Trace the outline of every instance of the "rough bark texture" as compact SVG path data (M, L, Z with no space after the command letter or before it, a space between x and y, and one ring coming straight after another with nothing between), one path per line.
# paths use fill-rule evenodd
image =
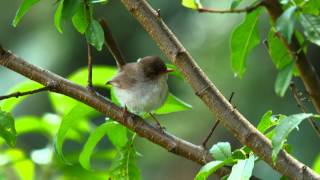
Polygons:
M165 133L149 124L140 117L130 113L123 113L124 109L117 106L107 99L98 94L92 92L91 90L71 82L53 73L35 66L17 57L11 53L1 48L0 45L0 65L8 68L18 73L47 87L50 91L66 95L90 106L107 116L117 121L137 133L138 135L147 139L154 143L159 145L168 150L168 151L203 165L212 160L212 158L205 149L200 146L191 143L167 133ZM221 177L231 172L229 168L221 168L216 174Z
M320 176L312 170L300 162L295 159L284 151L280 151L276 163L274 164L271 159L272 147L270 141L264 136L244 117L235 109L232 106L223 96L208 78L196 63L191 56L182 45L162 20L159 14L144 0L122 0L122 2L128 10L140 23L146 31L154 40L166 56L180 69L188 83L190 84L194 91L208 107L213 114L224 124L241 143L249 147L258 155L272 167L284 175L292 179L320 179Z

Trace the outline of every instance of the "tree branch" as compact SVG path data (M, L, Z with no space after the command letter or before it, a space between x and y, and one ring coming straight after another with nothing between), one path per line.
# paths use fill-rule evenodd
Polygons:
M131 14L135 17L154 40L166 56L177 66L184 76L187 82L190 84L194 91L208 107L211 112L215 114L217 119L221 121L225 127L229 129L236 138L243 144L251 148L258 156L265 161L272 167L280 173L293 179L319 179L320 176L308 167L295 159L285 151L281 150L277 158L276 163L273 163L271 156L272 152L272 147L269 139L268 139L262 134L241 114L235 109L231 105L208 78L196 63L191 56L182 45L163 21L156 11L144 0L122 0L122 2Z
M298 106L301 110L302 112L307 113L308 113L307 109L304 105L302 101L299 96L297 89L294 83L292 82L290 85L290 89L293 96L296 101ZM320 127L318 126L317 125L314 119L312 118L308 118L308 120L310 124L320 139Z
M260 1L258 2L253 5L240 9L229 9L223 10L219 9L203 8L197 8L198 12L203 13L248 13L254 10L263 5L264 1Z
M80 86L65 79L47 70L42 69L31 64L18 57L0 47L0 65L8 68L34 81L50 87L50 91L62 94L75 99L88 105L107 116L117 121L138 134L138 135L147 139L154 143L159 145L166 149L170 152L186 158L202 165L206 164L208 162L212 161L212 158L205 149L200 146L195 145L191 143L155 128L138 116L129 112L124 115L123 111L124 109L117 106L107 99L97 93L93 93L87 88ZM216 174L221 177L230 173L230 169L224 167L219 169Z
M50 87L48 86L46 87L44 87L29 91L23 92L14 92L14 93L2 96L0 96L0 100L6 99L14 97L17 98L21 96L29 95L41 92L50 90Z
M305 53L301 50L302 48L296 36L294 35L293 35L291 44L288 44L288 43L285 38L278 33L277 34L277 35L285 46L286 46L289 52L294 59L296 59L296 65L299 71L300 75L301 78L307 91L310 96L313 103L318 113L320 113L320 80L313 66L307 58ZM283 12L278 0L265 0L264 4L267 9L270 16L274 23L280 17Z

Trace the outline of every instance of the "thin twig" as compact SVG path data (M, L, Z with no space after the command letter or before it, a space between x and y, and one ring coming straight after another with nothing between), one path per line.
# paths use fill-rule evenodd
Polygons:
M88 43L87 43L88 59L88 77L87 84L88 82L87 86L89 89L93 89L92 80L92 49L90 44Z
M258 8L259 7L264 5L263 2L265 1L260 1L255 4L241 9L230 9L222 10L218 9L204 8L197 8L198 12L203 13L242 13L246 12L248 13Z
M111 31L105 19L100 19L100 24L102 27L104 31L104 35L105 41L104 43L105 45L108 49L116 61L118 68L122 69L121 68L124 64L125 66L125 62L126 62L123 55L120 50L120 49L117 44L115 40L112 35Z
M211 129L209 133L206 137L202 143L202 148L203 146L206 150L206 145L208 141L211 137L217 126L218 126L220 122L219 118L215 123L213 127ZM229 99L230 104L235 93L233 92L232 92L229 98Z
M49 89L49 87L43 87L41 88L29 91L23 92L14 92L14 93L2 96L0 96L0 100L2 100L14 97L17 98L21 96L29 95L45 91L48 91Z
M306 107L304 105L302 101L299 96L298 91L293 81L290 85L290 89L293 96L296 101L298 106L302 112L307 113L308 111ZM314 119L315 118L310 117L309 119L308 117L308 120L310 124L320 139L320 128L316 123Z

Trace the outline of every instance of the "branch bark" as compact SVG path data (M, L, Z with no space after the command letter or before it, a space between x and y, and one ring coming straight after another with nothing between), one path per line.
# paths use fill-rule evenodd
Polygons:
M97 93L93 93L90 89L75 84L47 70L42 69L31 64L5 50L0 45L0 65L8 68L32 80L42 84L47 87L51 87L48 89L53 92L60 93L75 99L88 105L107 116L117 121L138 134L138 135L147 139L154 143L159 145L166 149L170 152L186 158L202 165L206 164L208 162L212 161L212 157L208 153L203 147L196 145L162 131L150 125L140 117L131 113L123 113L123 109L117 106L107 99ZM222 177L230 173L230 169L223 167L216 172L217 176Z
M288 43L285 38L283 38L278 32L277 34L278 36L283 43L287 48L289 52L296 60L296 65L300 73L300 76L308 93L309 94L314 105L318 113L320 113L320 80L313 66L307 58L305 53L301 50L302 48L296 36L294 35L293 35L291 44L288 44ZM270 16L273 22L277 22L275 21L280 17L283 12L283 11L280 4L278 0L264 0L264 5L267 9Z
M219 91L200 68L191 56L182 45L163 21L158 13L144 0L122 0L122 2L128 10L139 22L146 31L154 40L163 52L180 70L183 74L187 82L190 84L194 91L208 107L211 112L222 122L225 127L229 129L236 138L243 144L249 147L273 168L282 174L292 179L320 179L320 176L311 169L294 158L283 150L279 154L275 163L273 163L271 158L272 148L270 141L262 134L241 114L235 109L232 106Z

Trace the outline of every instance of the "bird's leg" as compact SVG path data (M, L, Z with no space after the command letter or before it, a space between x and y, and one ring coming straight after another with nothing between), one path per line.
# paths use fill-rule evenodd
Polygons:
M161 125L157 118L151 113L149 113L149 114L156 123L156 125L163 133L166 129L166 128L162 126Z

